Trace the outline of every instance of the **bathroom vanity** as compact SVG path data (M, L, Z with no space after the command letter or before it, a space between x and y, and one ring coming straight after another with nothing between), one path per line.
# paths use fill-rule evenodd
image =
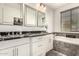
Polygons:
M36 34L33 33L29 34L28 32L28 35L26 31L26 34L24 31L23 34L18 34L14 35L14 38L13 35L7 36L9 35L4 36L6 35L1 36L2 41L1 39L0 44L0 56L45 56L46 55L46 51L47 52L52 49L53 49L53 34L51 33L42 33L38 34L34 33ZM18 33L17 31L16 33Z

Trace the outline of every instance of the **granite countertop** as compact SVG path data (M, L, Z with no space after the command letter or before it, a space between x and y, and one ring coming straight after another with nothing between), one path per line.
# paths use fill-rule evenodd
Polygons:
M0 50L6 49L9 48L13 47L11 48L22 45L27 44L30 42L29 39L31 37L37 37L46 35L53 34L51 33L40 33L38 34L32 34L26 35L28 34L24 35L15 35L3 36L1 37L0 35L0 40L1 38L0 43Z
M69 34L79 34L79 32L53 32L53 34L58 33Z
M31 34L31 35L28 35L28 37L37 37L37 36L44 36L44 35L53 34L53 33L41 33L41 34ZM26 37L27 37L27 36Z
M35 37L47 35L52 34L54 33L41 33L39 34L35 34L23 35L13 35L0 37L0 41L9 40L18 39L22 38Z

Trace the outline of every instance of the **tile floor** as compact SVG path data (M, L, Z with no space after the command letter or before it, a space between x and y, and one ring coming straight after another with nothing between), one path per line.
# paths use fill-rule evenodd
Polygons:
M46 56L67 56L59 52L54 50L50 50L50 51L46 53Z

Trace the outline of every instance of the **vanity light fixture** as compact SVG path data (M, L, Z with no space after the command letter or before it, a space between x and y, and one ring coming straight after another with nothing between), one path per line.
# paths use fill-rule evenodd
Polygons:
M37 10L44 12L46 11L46 6L42 3L38 3L36 6Z

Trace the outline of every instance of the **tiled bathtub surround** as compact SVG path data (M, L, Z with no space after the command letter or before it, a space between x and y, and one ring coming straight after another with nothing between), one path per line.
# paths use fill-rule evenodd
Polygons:
M53 45L54 49L55 50L69 56L79 56L79 45L74 44L61 41L57 40L55 40L53 41L54 47Z
M79 38L79 32L54 32L52 33L56 36L61 36L71 38Z

